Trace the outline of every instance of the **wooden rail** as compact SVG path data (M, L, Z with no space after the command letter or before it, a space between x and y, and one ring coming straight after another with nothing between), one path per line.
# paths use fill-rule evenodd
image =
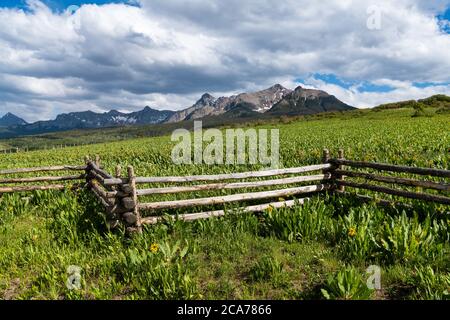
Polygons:
M398 196L409 198L422 200L431 201L444 204L450 204L450 198L448 197L415 192L406 191L394 189L386 187L379 186L362 183L358 183L347 181L337 181L338 185L348 186L350 187L364 189L383 193Z
M298 176L289 178L270 180L247 182L223 183L209 184L189 186L173 187L165 187L157 188L141 189L137 190L137 195L140 196L158 194L169 194L189 192L209 190L228 189L236 189L251 188L271 186L293 184L302 182L306 182L323 180L327 180L331 179L331 174L327 173L329 174L324 174L308 176Z
M450 178L450 170L447 170L428 168L412 167L379 163L368 162L356 161L341 159L330 159L330 162L336 165L343 165L360 168L370 168L378 170L395 172L410 173L419 175L423 175L441 177Z
M421 187L427 189L431 189L445 191L450 191L450 184L445 183L441 183L429 181L423 181L411 179L397 177L381 176L369 173L357 172L350 171L346 170L335 170L334 173L340 176L363 178L368 180L387 183L399 184L407 186Z
M281 169L261 171L257 171L237 173L210 175L182 176L152 177L136 177L136 184L159 183L174 183L208 181L218 181L238 179L253 178L275 176L282 175L303 173L332 168L332 164L320 164L318 165L314 165L302 167ZM107 179L103 182L107 185L127 184L129 180L127 179Z
M397 201L385 200L387 199L374 198L367 195L357 194L346 192L340 192L338 193L347 196L355 197L361 201L366 202L373 202L379 205L387 207L397 206L401 206L410 209L412 208L412 205L403 202Z
M246 212L260 212L265 210L270 207L275 208L291 207L297 204L302 204L310 198L302 198L300 199L292 200L276 202L238 208L235 210ZM177 218L184 221L191 221L199 219L204 219L212 217L217 217L224 216L227 212L224 210L214 210L216 211L211 211L196 213L187 214L183 214L175 216L168 216L173 219ZM141 219L141 224L155 224L165 219L165 216L154 216L152 217L146 217Z
M405 173L424 176L438 177L444 179L450 178L450 170L404 166L381 163L346 160L343 155L343 150L340 150L338 159L330 159L329 162L335 165L336 169L332 170L333 177L340 193L345 193L345 187L367 190L400 197L428 201L449 205L450 203L450 197L445 195L428 193L398 189L386 186L375 185L367 182L379 182L391 185L399 185L405 187L413 187L425 189L435 190L439 193L446 193L450 192L450 183L441 181L440 182L414 179L401 177L383 175L372 173L348 170L344 167L372 169L383 172L385 171L397 173ZM365 182L357 181L348 181L347 178L363 179Z
M50 166L48 167L42 167L26 168L12 169L0 170L0 175L14 174L29 173L40 172L61 171L81 171L86 169L86 166Z
M209 205L214 205L228 203L232 202L254 200L272 198L290 196L300 194L322 191L330 188L330 185L325 185L321 184L319 185L315 185L291 188L278 190L238 194L205 198L204 198L170 201L143 203L138 205L139 209L147 210L166 209L172 209L190 207Z
M55 190L62 190L67 189L67 185L56 184L58 185L53 185L33 186L24 186L4 187L0 187L0 194L7 193L25 192L34 191ZM73 188L77 188L78 186L76 185L71 187Z
M30 183L36 183L40 182L44 183L49 182L70 182L82 180L86 178L86 174L78 174L76 175L52 176L28 177L0 178L0 195L6 193L27 192L34 191L57 190L62 190L68 188L75 189L79 187L81 183L76 183L70 186L61 183L59 184L32 185L28 185ZM81 171L86 170L86 166L76 166L64 165L62 166L51 166L27 168L17 168L0 170L0 175L17 175L31 173L67 171ZM15 184L13 185L7 185L8 184ZM6 184L7 186L1 186ZM26 183L27 185L21 185Z
M82 174L81 175L61 176L51 176L41 177L19 178L8 178L0 179L0 183L6 184L7 183L22 183L39 182L62 181L77 180L81 180L86 178L86 175Z

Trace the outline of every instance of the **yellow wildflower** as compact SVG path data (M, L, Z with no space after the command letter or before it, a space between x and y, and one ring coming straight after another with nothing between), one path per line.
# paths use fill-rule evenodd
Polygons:
M350 227L348 231L348 236L352 237L356 236L356 229L354 227Z
M270 205L267 209L267 210L270 214L273 210L273 207L271 206Z
M150 246L150 250L153 254L154 253L158 252L159 248L159 245L155 243L154 243Z

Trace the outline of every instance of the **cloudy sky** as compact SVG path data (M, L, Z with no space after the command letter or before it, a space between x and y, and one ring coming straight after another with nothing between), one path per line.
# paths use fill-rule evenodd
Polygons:
M159 109L180 109L190 105L205 91L218 96L266 88L278 82L292 89L299 85L323 89L349 104L359 107L369 107L385 102L425 97L438 93L450 94L450 0L371 0L325 0L321 1L291 0L140 0L115 1L75 0L1 0L0 6L0 114L12 112L30 121L54 118L59 113L84 110L103 111L114 109L129 111L142 109L146 105Z

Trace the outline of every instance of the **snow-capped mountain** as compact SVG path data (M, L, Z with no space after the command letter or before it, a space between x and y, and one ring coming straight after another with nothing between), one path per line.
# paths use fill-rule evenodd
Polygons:
M114 110L103 113L98 113L90 111L66 113L58 115L55 120L45 121L40 121L30 124L11 114L6 115L0 119L0 127L3 127L3 136L13 136L35 134L76 129L86 129L133 125L175 123L187 120L194 120L204 118L215 118L216 123L220 123L221 119L253 119L272 116L312 114L321 112L350 110L354 108L342 102L335 97L323 91L297 87L294 91L277 84L268 88L257 92L243 93L233 96L216 98L207 93L203 94L198 101L190 107L177 112L165 110L160 111L147 107L140 111L129 113L125 113ZM2 125L2 121L7 125Z
M174 113L173 111L163 110L162 111L153 109L147 106L143 110L130 113L125 113L114 110L103 113L98 113L90 111L66 113L68 114L59 114L54 120L46 121L39 121L32 124L20 125L14 125L11 129L22 134L30 134L68 130L75 129L98 128L129 125L150 124L155 124L163 122Z
M199 119L207 116L220 115L235 108L239 104L245 103L248 109L259 113L263 113L269 110L285 96L292 91L278 84L277 84L267 89L250 93L243 93L229 97L221 97L217 99L206 93L192 106L177 112L166 121L169 122L177 122L187 120Z

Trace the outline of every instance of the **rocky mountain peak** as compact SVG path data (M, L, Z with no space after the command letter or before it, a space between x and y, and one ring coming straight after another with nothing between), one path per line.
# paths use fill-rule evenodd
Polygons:
M204 93L201 97L195 104L196 105L208 106L212 106L216 100L217 99L208 93Z
M324 97L331 96L326 92L321 90L313 89L306 89L300 86L299 86L294 90L293 94L297 95L295 96L308 97Z
M274 85L268 89L272 90L288 90L280 84L276 84Z
M201 97L202 100L209 99L215 99L213 96L208 93L204 93Z
M237 96L233 105L237 103L245 102L253 105L253 110L260 113L263 113L269 110L274 105L280 101L285 96L292 91L288 89L279 84L275 84L275 85L269 88L259 91L251 93L247 93L241 94Z
M26 121L10 112L9 112L4 115L4 116L0 118L0 126L6 126L4 127L19 125L24 125L28 123Z
M118 111L116 110L111 110L109 111L105 114L113 116L122 114Z
M222 114L231 110L236 110L236 106L244 104L246 109L260 113L265 112L278 102L291 91L279 84L275 84L269 88L260 91L235 95L228 97L222 97L216 98L207 93L203 94L199 100L193 105L176 113L166 121L170 123L188 120L199 119L206 116L214 116Z
M295 90L286 95L267 112L268 114L275 115L303 115L334 111L342 111L354 109L354 108L344 103L333 96L321 90L311 89L306 89L298 86Z

